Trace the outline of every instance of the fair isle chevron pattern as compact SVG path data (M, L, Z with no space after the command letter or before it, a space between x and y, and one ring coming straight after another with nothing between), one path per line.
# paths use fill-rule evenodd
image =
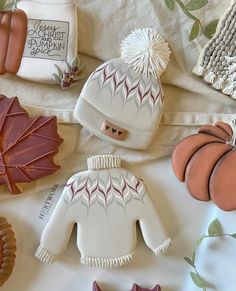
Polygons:
M67 190L66 201L68 205L72 204L79 201L88 208L96 202L98 203L106 209L114 202L116 202L120 205L124 207L133 199L142 201L146 194L146 190L143 184L140 179L134 176L127 173L126 176L120 174L119 178L113 177L108 173L106 180L100 178L98 174L92 178L91 176L80 178L75 179L74 181L67 185Z
M121 63L118 67L113 65L111 61L103 65L96 70L91 77L91 81L98 79L101 89L106 86L110 86L112 98L118 97L118 94L122 96L122 100L124 104L131 100L135 100L138 108L148 103L153 111L156 107L159 102L163 103L163 98L161 90L161 85L157 86L157 80L160 83L159 79L149 78L140 78L140 75L136 74L136 73L131 75L127 72L127 65ZM136 78L132 77L136 75ZM129 70L133 69L128 69Z

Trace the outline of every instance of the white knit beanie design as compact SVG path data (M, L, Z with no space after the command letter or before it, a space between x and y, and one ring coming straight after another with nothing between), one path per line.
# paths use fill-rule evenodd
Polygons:
M197 64L193 70L193 73L199 76L202 76L204 81L212 85L213 88L220 90L225 94L230 96L235 99L236 99L236 32L236 1L233 0L231 5L228 10L225 14L221 19L218 25L216 34L215 35L210 42L209 41L202 51L198 60Z
M169 62L170 50L168 45L162 37L158 34L156 30L148 28L134 30L121 44L121 57L109 61L103 64L94 71L87 81L81 93L74 111L75 116L80 124L99 137L107 141L127 148L144 149L149 146L161 120L163 109L163 93L161 83L159 78Z

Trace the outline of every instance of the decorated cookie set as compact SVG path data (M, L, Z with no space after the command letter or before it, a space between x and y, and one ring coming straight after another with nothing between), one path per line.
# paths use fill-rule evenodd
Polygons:
M77 243L81 256L81 263L90 266L102 268L120 267L132 261L136 239L136 223L138 221L146 244L156 255L165 254L171 245L171 240L164 229L143 180L127 170L121 167L121 159L117 156L107 154L90 157L87 161L88 169L77 173L69 179L53 212L42 234L40 244L34 255L41 261L48 264L60 258L68 243L73 227L77 224ZM164 106L164 97L160 77L168 63L171 52L168 45L155 29L144 28L133 31L121 44L121 57L106 62L100 66L90 75L81 92L74 110L74 115L77 121L90 132L109 143L132 149L147 149L152 142L161 120ZM0 74L5 76L11 74L33 81L60 84L63 89L71 87L80 79L81 67L77 54L77 17L75 4L70 0L44 0L40 2L20 0L15 11L0 12ZM0 95L0 185L6 185L12 194L22 193L21 185L52 174L61 167L55 164L54 159L63 141L57 131L57 117L31 117L21 106L17 97L11 98ZM196 134L186 138L175 147L172 158L174 172L180 181L186 181L189 191L194 198L205 201L212 199L223 210L236 210L236 205L234 172L236 168L235 147L235 129L223 122L218 122L214 125L203 125ZM10 274L14 265L16 249L14 235L9 224L2 218L0 222L0 255L1 277L0 284L3 284ZM161 291L160 285L156 285L153 289L144 289L135 284L130 291ZM94 281L93 290L102 291L98 284ZM207 65L204 58L203 67ZM234 63L230 68L234 70Z
M136 222L139 222L145 242L155 255L165 254L171 244L171 240L164 230L146 187L140 178L123 168L119 156L103 155L90 157L87 162L89 169L78 173L69 179L49 221L42 234L40 245L34 255L43 262L50 264L63 253L66 247L74 224L78 225L78 237L77 242L81 255L81 263L91 266L103 268L119 267L132 261L136 239ZM76 119L89 130L106 141L129 148L146 149L151 142L162 117L164 97L159 77L168 64L170 52L168 45L155 30L149 28L135 30L121 44L121 57L105 63L96 69L88 79L82 91L74 112ZM75 6L69 0L53 5L46 3L34 3L22 0L17 4L18 10L1 13L1 23L9 21L9 32L0 27L5 46L1 74L14 74L29 80L50 83L53 79L65 87L69 87L80 71L78 58L76 56L76 28ZM17 97L11 98L1 95L0 100L0 184L5 184L13 195L22 192L21 185L35 180L53 173L60 168L53 161L62 141L57 132L56 117L31 117L21 106ZM11 30L17 31L19 48L15 51L11 47ZM134 284L131 290L146 290ZM16 17L18 22L15 26L10 20ZM94 290L101 290L98 285L94 283ZM160 290L159 284L153 290ZM65 63L67 68L63 69Z

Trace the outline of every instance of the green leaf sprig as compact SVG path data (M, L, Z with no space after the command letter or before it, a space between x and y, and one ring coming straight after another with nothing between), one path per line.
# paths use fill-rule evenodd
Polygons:
M202 241L207 238L216 238L226 236L236 239L236 233L232 234L226 234L222 233L222 227L220 222L217 218L210 223L210 224L208 228L208 234L205 234L201 236L198 240L194 242L192 251L192 255L190 259L190 257L184 257L184 259L194 270L194 272L191 271L190 274L192 280L195 285L200 288L204 291L207 291L208 284L207 283L201 276L198 271L195 263L196 259L196 252L197 248L201 245Z
M12 1L6 0L0 0L0 11L5 11L12 10L16 9L17 0Z
M175 7L175 3L179 5L179 6L182 10L184 14L193 20L193 24L189 35L189 41L193 40L198 36L200 31L210 40L213 36L216 30L217 26L219 20L217 19L212 21L204 28L202 24L200 19L193 15L192 12L200 9L207 5L210 2L207 0L191 0L187 3L185 4L180 0L164 0L165 3L168 8L172 11L173 11Z
M84 66L83 63L82 65L78 56L77 56L73 58L70 64L67 62L65 62L66 68L64 71L60 69L56 64L55 66L55 70L56 68L57 73L53 74L53 80L60 85L62 89L68 89L72 86L76 85L79 81L83 79L84 77L82 74L83 68L84 70Z

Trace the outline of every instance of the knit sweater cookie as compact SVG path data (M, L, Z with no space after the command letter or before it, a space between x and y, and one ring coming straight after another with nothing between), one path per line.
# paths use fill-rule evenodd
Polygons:
M109 155L95 156L88 159L88 170L80 172L70 178L52 215L42 234L40 245L35 254L38 259L45 263L51 264L55 260L58 255L62 254L66 247L74 225L77 222L77 244L81 254L81 263L92 266L105 268L112 267L118 267L130 262L132 260L134 247L136 243L136 222L139 221L140 227L145 241L147 245L156 255L161 254L165 254L171 242L164 230L157 213L144 184L143 181L125 169L121 167L120 157Z

